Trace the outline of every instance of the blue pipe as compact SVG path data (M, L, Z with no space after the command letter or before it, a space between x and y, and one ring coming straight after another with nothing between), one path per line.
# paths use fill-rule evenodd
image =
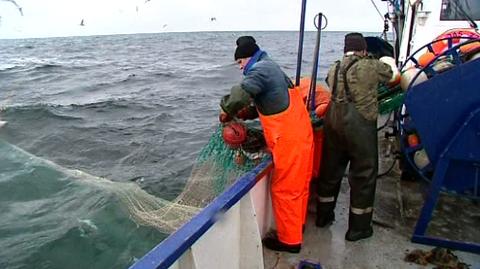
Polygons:
M296 75L295 86L299 86L300 84L301 67L303 48L304 34L305 22L306 4L306 0L302 0L301 17L300 21L299 42L297 60L297 66Z

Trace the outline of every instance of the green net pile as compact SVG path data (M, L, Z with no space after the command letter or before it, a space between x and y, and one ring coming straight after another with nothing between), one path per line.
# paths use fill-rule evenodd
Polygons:
M390 88L382 84L377 90L378 96L378 101L379 113L382 115L387 114L400 108L403 103L405 92L401 89L400 85Z
M264 159L269 157L258 145L256 138L263 136L259 130L249 127L247 132L250 139L239 148L233 149L227 146L224 142L222 136L222 125L218 125L207 144L203 147L198 157L190 177L184 190L178 197L177 202L184 205L202 207L206 205L233 183L235 179L253 168Z
M219 125L206 145L202 149L197 159L196 164L197 167L202 166L213 166L211 171L214 193L217 195L224 191L226 187L232 180L254 168L264 156L259 154L258 158L254 158L241 148L236 149L232 149L225 144L222 137L222 126ZM242 158L239 161L238 158Z

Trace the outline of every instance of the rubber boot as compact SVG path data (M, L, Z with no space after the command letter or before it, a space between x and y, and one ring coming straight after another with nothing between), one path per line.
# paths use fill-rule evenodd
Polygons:
M349 241L356 241L367 238L371 237L373 234L373 230L371 225L372 215L373 217L373 212L362 214L353 214L351 211L349 214L349 228L344 238Z
M335 206L335 202L322 203L318 202L317 204L316 221L315 223L317 227L325 227L331 224L335 219L334 210Z
M299 253L301 249L301 244L294 244L292 245L283 243L276 238L274 237L268 237L262 240L262 242L265 247L271 250L278 251L280 251L292 253Z

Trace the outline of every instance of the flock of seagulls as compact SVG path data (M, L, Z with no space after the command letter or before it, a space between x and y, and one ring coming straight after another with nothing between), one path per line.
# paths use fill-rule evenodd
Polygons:
M25 15L23 13L22 7L19 6L15 1L16 0L0 0L1 1L5 2L9 2L13 4L19 11L21 16ZM85 26L85 22L84 19L81 19L79 26ZM211 17L208 19L212 22L214 22L217 20L216 17ZM137 15L139 11L139 8L137 4L136 9ZM152 0L145 0L144 4L145 4L151 1ZM163 28L165 28L169 25L165 24L164 23ZM1 23L1 15L0 17L0 25Z

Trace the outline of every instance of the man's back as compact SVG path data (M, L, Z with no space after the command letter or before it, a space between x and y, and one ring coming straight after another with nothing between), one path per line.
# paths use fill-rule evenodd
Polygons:
M349 102L344 86L348 86L351 99L355 106L364 117L369 120L376 120L378 110L377 97L377 88L379 84L387 82L391 79L392 73L390 66L370 57L363 57L355 55L345 55L341 61L334 64L330 69L327 78L327 83L335 94L331 96L333 102ZM335 83L335 74L338 67L338 72ZM347 85L343 82L345 77L347 81ZM336 87L335 91L332 87Z

